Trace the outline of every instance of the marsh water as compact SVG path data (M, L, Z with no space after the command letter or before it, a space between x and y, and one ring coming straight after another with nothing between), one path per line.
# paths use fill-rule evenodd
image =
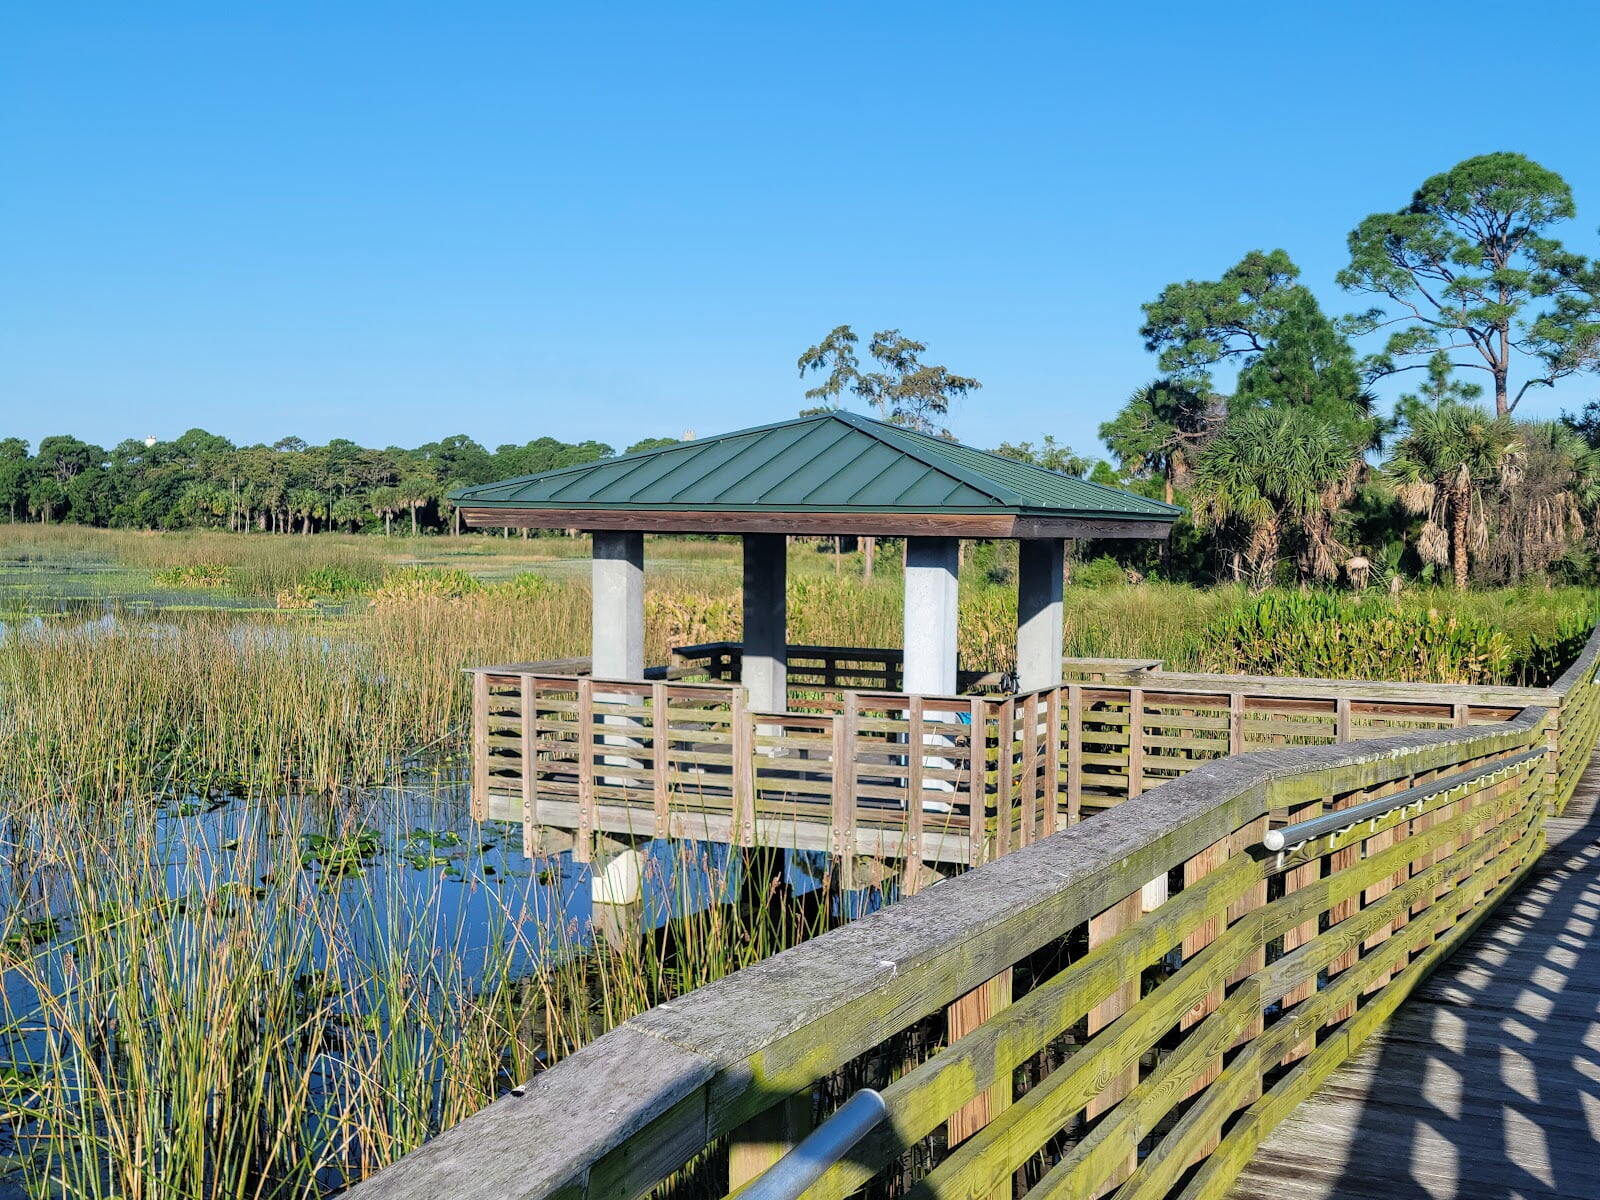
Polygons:
M387 787L356 789L336 797L251 797L215 792L138 798L137 842L169 922L194 924L194 904L298 905L313 892L323 921L341 930L337 953L328 947L322 969L345 972L370 957L394 954L397 940L420 961L447 958L468 991L486 974L529 974L553 959L592 955L597 945L590 868L565 851L530 860L523 855L521 826L472 820L460 756L445 755L442 763ZM0 797L0 910L6 914L7 950L28 964L3 973L4 1025L0 1064L11 1112L0 1114L0 1155L17 1162L47 1153L15 1118L28 1111L34 1085L52 1061L42 991L72 994L87 938L98 937L106 913L87 910L80 890L58 882L60 850L30 822L48 819L48 806L13 806ZM347 635L345 608L332 605L306 612L298 633L251 616L263 602L214 590L160 587L149 575L98 562L0 562L0 643L70 634L93 652L97 638L134 632L156 638L176 634L175 612L200 608L215 610L239 640L306 635L331 641ZM651 840L641 843L643 900L633 917L640 936L713 906L735 904L746 884L743 860L722 845ZM823 887L826 856L788 853L779 858L781 885L796 897ZM0 1165L0 1198L38 1194L39 1185ZM839 901L851 914L878 906L880 895L868 892ZM556 561L552 574L574 569Z

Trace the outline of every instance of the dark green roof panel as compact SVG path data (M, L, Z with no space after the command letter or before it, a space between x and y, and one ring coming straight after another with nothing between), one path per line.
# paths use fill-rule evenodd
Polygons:
M465 506L590 510L744 512L988 512L1039 513L1092 519L1172 521L1181 510L1153 500L840 410L553 471L462 489L451 496Z

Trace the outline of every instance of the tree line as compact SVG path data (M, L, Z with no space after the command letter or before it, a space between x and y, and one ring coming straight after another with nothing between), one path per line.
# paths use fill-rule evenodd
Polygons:
M490 450L462 434L414 448L368 448L340 438L318 446L290 436L274 443L239 446L218 435L194 428L171 441L127 439L109 450L68 435L44 437L33 454L20 438L0 438L0 512L11 520L61 521L100 526L166 530L198 528L309 534L325 530L390 533L398 520L413 533L454 527L460 519L445 497L452 489L599 460L617 452L598 440L570 443L547 437ZM672 442L669 438L648 438L627 448L630 452Z
M1000 453L1179 503L1186 512L1166 544L1109 542L1086 550L1114 554L1131 569L1194 582L1231 579L1253 584L1395 582L1407 577L1502 583L1554 578L1594 581L1600 561L1600 401L1555 420L1522 420L1516 410L1530 392L1600 369L1600 264L1568 249L1555 234L1577 214L1571 189L1561 176L1517 153L1473 157L1423 182L1405 207L1365 218L1348 234L1349 261L1336 282L1367 308L1335 317L1324 310L1286 250L1252 250L1216 279L1173 282L1145 305L1140 334L1162 375L1136 389L1099 431L1112 461L1079 454L1051 437L997 447ZM0 439L0 514L22 519L153 529L213 528L307 534L320 530L391 532L397 520L414 533L459 527L446 494L456 488L593 461L615 454L610 445L543 438L490 450L462 434L412 449L371 449L343 439L315 447L296 438L244 447L197 428L173 440L126 440L108 451L66 435L44 438L33 453L21 439ZM876 331L864 347L850 326L840 325L798 357L811 413L859 400L883 419L938 435L952 404L982 389L979 380L924 361L928 347L895 329ZM1389 377L1414 381L1386 413L1372 389ZM673 442L652 437L625 448L628 453Z

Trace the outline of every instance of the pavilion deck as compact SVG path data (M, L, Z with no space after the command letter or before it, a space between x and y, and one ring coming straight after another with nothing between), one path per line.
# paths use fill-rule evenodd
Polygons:
M1501 722L1529 705L1552 702L1549 689L1246 677L1166 672L1154 661L1067 659L1055 686L1021 692L1000 672L963 672L957 696L916 696L900 692L900 651L801 645L788 646L787 712L756 712L740 682L741 646L723 642L677 648L669 665L648 670L644 682L594 680L584 659L478 667L473 674L473 801L478 818L522 822L531 854L541 827L574 831L579 860L589 859L595 834L672 837L807 850L909 863L971 865L995 858L1230 754L1391 737L1398 734Z

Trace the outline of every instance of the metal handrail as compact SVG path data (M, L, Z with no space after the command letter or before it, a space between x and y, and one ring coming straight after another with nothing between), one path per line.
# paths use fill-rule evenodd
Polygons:
M1263 836L1263 846L1270 851L1281 851L1287 846L1298 845L1317 837L1351 828L1363 820L1379 819L1392 812L1409 807L1446 792L1546 756L1548 750L1542 747L1507 758L1498 760L1387 796L1269 831Z
M882 1096L874 1089L861 1089L775 1163L739 1193L739 1200L796 1200L866 1135L887 1117L888 1109Z

